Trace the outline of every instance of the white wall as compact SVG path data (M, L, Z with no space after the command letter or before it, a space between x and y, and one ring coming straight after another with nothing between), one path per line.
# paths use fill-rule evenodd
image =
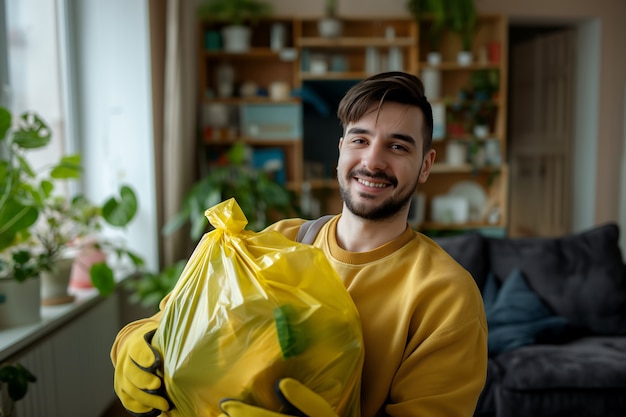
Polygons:
M620 237L620 245L622 249L622 253L624 256L624 260L626 263L626 147L625 145L622 154L622 173L620 183L620 188L622 191L619 208L620 217L619 220L621 236ZM623 139L626 144L626 86L624 86L624 117L621 119L624 123L624 136Z
M84 183L84 193L95 202L103 202L123 184L130 184L137 194L140 206L138 215L128 228L127 237L131 247L145 258L148 268L157 271L158 265L156 199L153 143L149 39L148 0L69 0L74 27L76 75L78 79L77 88L79 119L79 132L85 168Z
M588 229L595 225L595 201L591 197L596 182L597 162L597 146L598 118L596 110L599 106L599 84L601 32L601 24L598 18L583 22L577 26L576 77L575 91L576 91L574 115L574 158L572 166L572 183L573 189L572 214L572 231L576 232Z

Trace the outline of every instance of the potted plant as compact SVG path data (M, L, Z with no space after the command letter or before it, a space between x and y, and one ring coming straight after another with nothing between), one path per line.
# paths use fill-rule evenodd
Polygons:
M57 182L80 177L80 169L75 156L63 156L58 163L37 172L28 161L27 154L31 150L44 148L50 142L51 136L50 130L43 120L33 113L25 113L15 121L16 128L12 128L14 122L10 112L6 108L0 107L0 294L3 301L0 305L0 326L6 327L39 321L40 290L40 272L50 266L51 259L41 250L32 234L32 229L38 220L40 212L46 207L52 197Z
M429 64L434 65L440 64L441 60L440 44L443 33L446 27L447 18L446 9L448 0L408 0L407 5L408 10L413 16L418 25L428 25L428 29L426 33L429 49L427 56L427 60Z
M11 417L13 414L15 402L19 401L24 398L28 390L28 384L36 382L37 379L29 370L19 363L2 363L0 365L0 417ZM6 386L6 391L8 395L8 404L4 405L1 402L4 397L4 386Z
M115 287L115 281L112 268L108 265L107 260L115 259L129 264L132 269L131 273L143 272L144 260L138 254L127 248L125 239L105 237L102 232L104 227L125 228L135 217L138 207L137 197L132 188L126 185L122 185L117 194L110 197L101 206L93 204L83 196L75 197L72 201L72 210L71 221L78 226L78 233L72 245L76 254L71 273L71 287L76 288L96 287L101 295L109 295Z
M472 45L477 21L477 17L474 0L450 0L447 8L448 16L448 25L451 30L459 35L461 39L461 50L457 55L457 62L462 65L467 65L471 63L473 59L472 54Z
M0 107L0 190L2 194L0 201L0 283L25 282L38 279L42 275L47 276L59 268L59 264L65 262L67 250L77 239L97 230L93 222L94 216L99 216L111 225L123 226L131 220L137 205L134 191L122 186L121 198L112 197L102 208L90 205L91 218L85 217L86 198L78 197L71 200L58 192L57 186L64 181L80 178L82 171L79 154L62 156L59 163L36 170L28 160L29 151L46 148L51 139L51 131L45 122L35 113L27 112L17 119L13 129L13 119L7 109ZM114 286L113 271L105 264L96 266L89 275L102 295L110 294ZM118 245L115 252L129 254L134 264L142 264L143 260ZM36 305L37 313L28 321L37 321L39 316L39 301ZM48 297L47 290L42 289L42 293ZM35 291L40 296L38 284ZM58 284L59 288L63 288L63 284ZM2 308L8 308L6 303ZM18 324L25 324L18 320Z
M250 28L245 23L255 24L261 18L271 15L273 8L271 4L261 0L203 0L198 9L198 13L201 18L216 21L221 21L227 24L222 30L223 46L225 51L230 52L245 52L249 50L251 33Z
M158 307L160 302L174 287L187 263L186 259L182 259L166 267L162 271L155 273L149 272L138 275L124 282L124 288L132 292L129 298L130 302L139 304L143 307L154 311L158 311Z
M247 146L241 142L236 142L228 151L220 166L211 168L208 174L194 184L185 197L180 211L166 223L163 229L163 233L168 234L191 222L190 238L196 242L206 230L208 223L203 212L208 208L231 197L235 198L248 220L248 228L257 231L265 227L278 215L291 215L297 210L293 194L285 187L270 178L262 171L250 167L247 160L248 150Z
M337 0L325 0L325 11L324 16L318 22L318 31L320 36L326 38L333 38L340 37L342 33L342 23L337 17Z

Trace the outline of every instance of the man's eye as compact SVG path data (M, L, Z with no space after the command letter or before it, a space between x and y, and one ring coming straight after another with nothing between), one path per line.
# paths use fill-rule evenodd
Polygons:
M405 146L398 144L394 144L390 147L394 150L403 151L407 151L407 148Z

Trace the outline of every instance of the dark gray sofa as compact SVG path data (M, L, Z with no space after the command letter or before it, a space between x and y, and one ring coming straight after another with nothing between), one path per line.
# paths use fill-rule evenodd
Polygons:
M474 233L434 239L473 275L483 295L488 322L490 355L486 385L480 397L475 416L523 417L543 417L626 416L626 267L618 245L619 231L617 224L604 224L586 232L555 238L493 238Z

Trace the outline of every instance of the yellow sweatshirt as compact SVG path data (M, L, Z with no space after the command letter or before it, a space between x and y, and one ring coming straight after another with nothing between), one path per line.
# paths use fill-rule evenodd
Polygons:
M372 251L359 253L345 251L338 246L335 236L338 215L323 226L313 245L322 249L344 283L358 308L362 324L365 347L365 356L361 393L361 412L364 417L389 416L453 417L472 416L486 377L487 357L487 328L481 295L471 275L429 238L409 228L398 238ZM303 219L286 219L267 228L281 233L294 240ZM111 356L115 366L118 347L129 332L147 321L159 321L161 312L152 317L134 322L126 326L118 335L112 349Z

